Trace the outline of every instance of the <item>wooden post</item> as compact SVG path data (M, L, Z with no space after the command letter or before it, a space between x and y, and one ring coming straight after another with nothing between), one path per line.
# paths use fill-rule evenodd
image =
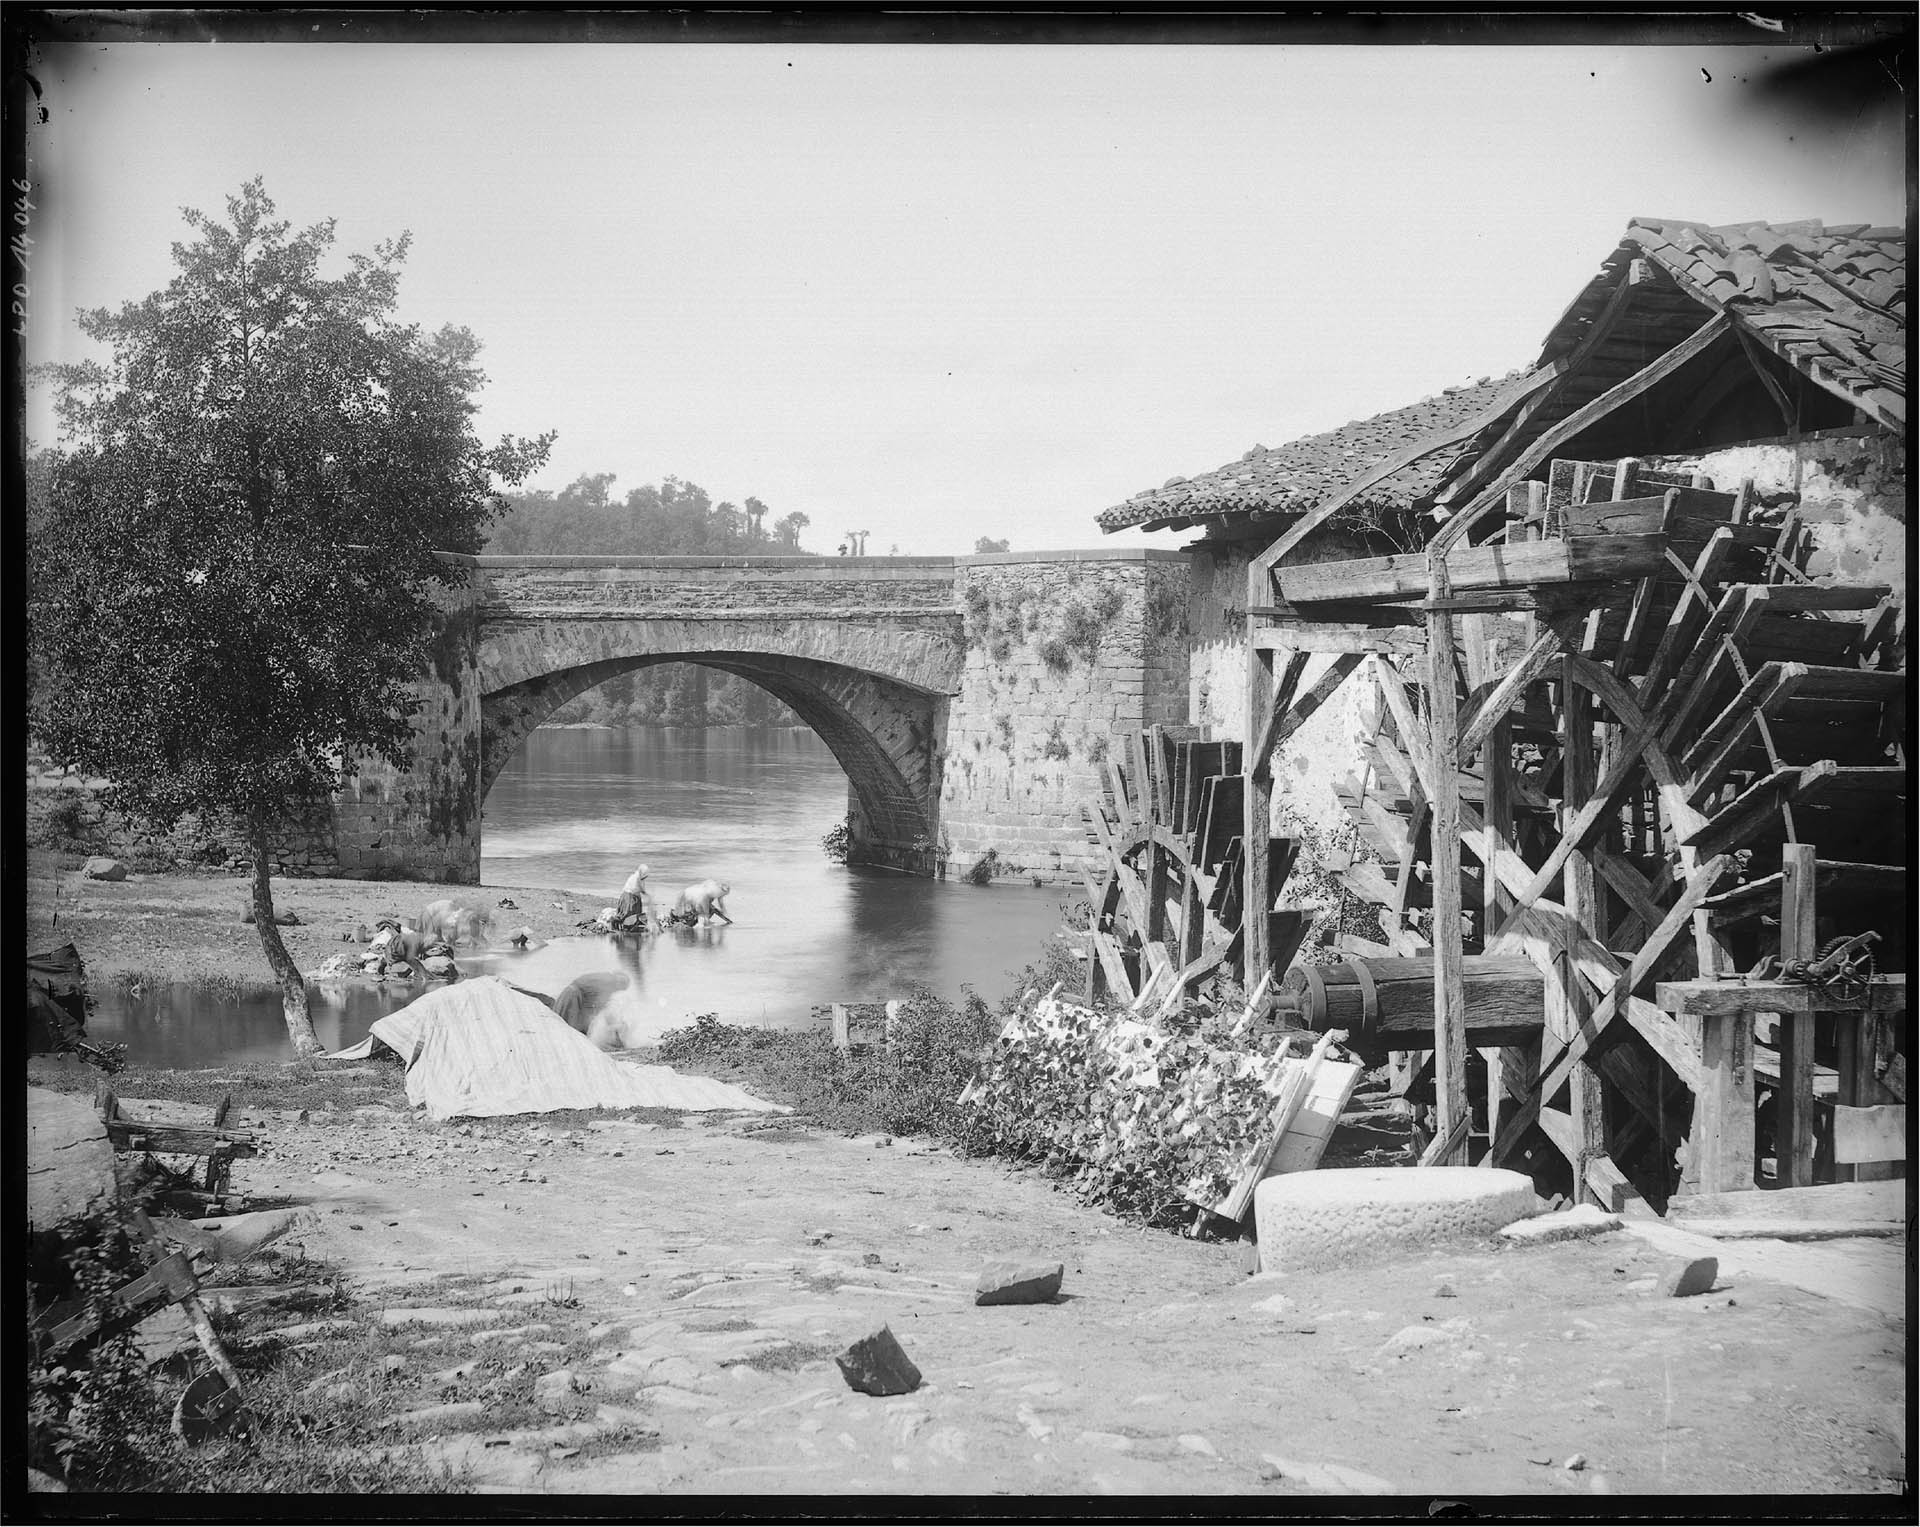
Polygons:
M1276 653L1269 649L1249 650L1245 736L1248 755L1244 760L1246 785L1243 795L1243 820L1242 985L1250 990L1270 969L1268 914L1274 894L1269 883L1269 855L1263 850L1271 834L1272 769L1270 756L1258 752L1258 740L1266 734L1274 701Z
M1817 1015L1810 1011L1779 1015L1780 1074L1776 1108L1776 1184L1780 1186L1808 1186L1813 1182L1814 1044ZM1782 847L1781 962L1813 959L1818 951L1815 927L1815 890L1816 850L1810 844L1787 844Z
M1433 760L1431 856L1433 875L1433 946L1435 957L1435 1018L1436 1138L1445 1147L1436 1154L1436 1164L1464 1164L1467 1158L1465 1125L1468 1118L1467 1059L1461 916L1460 806L1458 780L1458 715L1455 676L1453 616L1443 608L1428 611L1429 758ZM1436 602L1447 594L1444 568L1436 575Z
M1568 856L1563 874L1564 918L1556 961L1565 989L1568 1033L1576 1032L1591 1010L1587 989L1576 968L1576 947L1581 931L1606 943L1598 929L1595 871L1586 853L1576 851ZM1563 659L1561 734L1561 827L1564 834L1591 796L1595 782L1595 763L1592 747L1593 719L1591 695L1575 679ZM1593 1199L1587 1181L1589 1164L1606 1151L1600 1077L1590 1065L1577 1064L1569 1080L1572 1123L1574 1199L1576 1203Z
M1690 1175L1701 1193L1744 1191L1755 1186L1755 1087L1753 1073L1753 1014L1748 1010L1701 1018L1702 1061L1691 1130L1693 1145Z

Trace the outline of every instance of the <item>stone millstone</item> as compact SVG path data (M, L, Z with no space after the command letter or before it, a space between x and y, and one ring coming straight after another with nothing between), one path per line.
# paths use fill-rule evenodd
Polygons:
M910 1393L922 1383L922 1375L900 1346L888 1327L884 1326L855 1342L835 1359L850 1387L867 1395L888 1396Z
M1064 1277L1064 1264L1038 1259L997 1258L988 1261L983 1267L976 1285L976 1305L1027 1304L1051 1300L1059 1293Z
M1531 1179L1511 1170L1445 1166L1421 1168L1365 1168L1281 1174L1262 1181L1255 1190L1255 1208L1262 1269L1267 1272L1301 1271L1381 1259L1449 1242L1491 1235L1535 1211L1535 1195Z

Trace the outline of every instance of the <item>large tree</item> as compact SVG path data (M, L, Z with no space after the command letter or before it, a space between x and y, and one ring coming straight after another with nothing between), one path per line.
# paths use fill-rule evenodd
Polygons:
M356 755L377 755L403 767L411 756L412 675L425 670L439 591L462 575L434 553L479 551L502 486L520 482L545 459L552 435L483 445L474 430L478 342L463 328L429 334L395 316L404 235L323 274L334 223L291 231L256 178L227 200L225 223L188 209L192 240L173 244L174 279L142 301L78 314L79 327L104 358L50 369L62 435L48 486L49 511L30 541L32 726L53 756L109 778L115 805L163 826L190 812L242 821L251 855L253 917L299 1053L316 1052L303 979L284 946L273 914L270 847L275 824L352 777Z

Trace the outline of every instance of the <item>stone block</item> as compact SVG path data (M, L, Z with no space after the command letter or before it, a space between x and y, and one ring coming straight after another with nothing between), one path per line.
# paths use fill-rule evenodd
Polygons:
M1661 1292L1668 1297L1690 1297L1712 1291L1718 1275L1718 1262L1716 1257L1702 1257L1692 1259L1672 1269L1661 1284Z
M1064 1264L1036 1258L993 1258L983 1266L976 1285L976 1305L1029 1304L1050 1301L1059 1293L1064 1277Z
M888 1326L883 1326L855 1342L835 1360L850 1387L861 1393L876 1396L889 1396L910 1393L919 1387L923 1376L901 1347Z

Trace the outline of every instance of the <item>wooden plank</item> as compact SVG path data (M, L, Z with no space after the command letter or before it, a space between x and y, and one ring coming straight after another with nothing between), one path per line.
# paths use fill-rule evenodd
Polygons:
M1695 332L1630 377L1570 413L1546 430L1446 523L1429 544L1429 552L1442 556L1490 511L1504 502L1507 488L1523 480L1567 442L1645 392L1722 339L1732 325L1724 312L1716 312Z
M1649 575L1665 565L1666 541L1657 534L1503 543L1459 549L1449 556L1450 591L1447 596L1431 595L1426 588L1429 564L1425 552L1289 566L1274 574L1286 599L1308 606L1331 600L1354 602L1457 598L1458 603L1426 604L1428 610L1501 608L1474 595L1577 583L1611 583Z
M1797 982L1740 978L1725 980L1695 980L1657 983L1655 1001L1664 1009L1681 1016L1696 1017L1733 1013L1898 1012L1908 1009L1905 974L1876 975L1860 997L1847 998Z
M1266 1176L1317 1169L1332 1134L1366 1068L1358 1062L1338 1062L1327 1059L1316 1066L1305 1101L1268 1164Z
M1366 655L1383 652L1415 657L1425 650L1425 633L1420 627L1385 624L1307 622L1289 620L1279 625L1250 625L1247 644L1255 650L1280 650L1330 654L1348 653ZM1377 615L1386 607L1372 607Z
M1815 864L1816 890L1824 896L1905 898L1910 876L1906 866L1821 860ZM1778 905L1782 876L1777 872L1742 884L1709 899L1707 907L1728 924L1754 917L1773 914Z
M118 1308L103 1319L100 1313L88 1309L56 1324L46 1337L45 1350L50 1356L97 1333L107 1333L133 1325L152 1309L192 1296L197 1287L186 1253L176 1251L160 1259L145 1272L112 1292L109 1299Z
M1683 772L1692 773L1729 737L1735 733L1757 713L1763 714L1782 702L1815 671L1806 665L1795 663L1766 663L1758 669L1711 722L1700 730L1677 759Z
M1786 1224L1796 1220L1850 1221L1904 1226L1907 1216L1905 1183L1879 1183L1825 1184L1802 1188L1748 1189L1677 1197L1669 1208L1670 1217L1704 1233L1711 1233L1708 1223L1719 1218L1754 1223L1772 1219Z
M1848 1165L1906 1160L1907 1107L1903 1104L1856 1106L1836 1103L1825 1106L1831 1109L1831 1133L1833 1157L1836 1163Z
M217 1149L229 1148L235 1156L250 1157L257 1154L257 1136L245 1132L116 1118L106 1122L107 1133L116 1150L140 1149L165 1154L209 1154Z

